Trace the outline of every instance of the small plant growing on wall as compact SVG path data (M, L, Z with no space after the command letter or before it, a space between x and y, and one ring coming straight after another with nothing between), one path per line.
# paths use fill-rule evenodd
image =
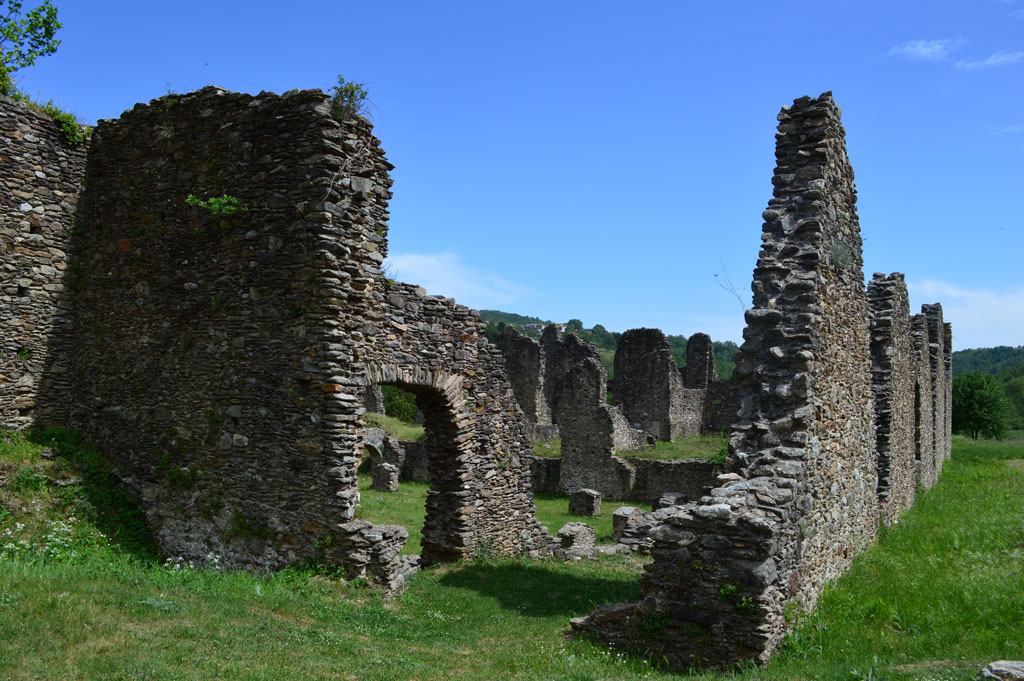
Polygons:
M339 120L349 119L364 112L368 94L363 83L349 81L339 74L338 83L331 91L332 95L331 101L332 115Z
M208 209L213 217L220 217L230 215L240 211L247 211L249 208L242 204L238 198L230 195L223 195L219 197L212 197L208 199L201 199L193 194L189 194L184 201L187 205Z

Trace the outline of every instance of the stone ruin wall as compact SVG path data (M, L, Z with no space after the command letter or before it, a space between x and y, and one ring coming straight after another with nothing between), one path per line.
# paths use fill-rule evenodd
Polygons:
M89 153L86 186L68 268L74 281L73 350L67 353L65 372L58 365L42 374L39 395L65 399L53 409L53 421L76 428L115 458L127 482L141 493L152 532L168 554L200 559L213 551L225 564L275 568L308 558L343 564L349 576L369 576L388 590L400 589L405 529L377 527L354 518L358 501L356 482L363 394L370 385L391 384L413 391L426 412L431 489L424 535L423 563L469 556L483 546L502 554L545 551L549 542L535 519L527 465L528 436L496 349L487 344L479 316L449 300L425 295L422 289L385 280L379 269L387 248L388 164L368 123L361 119L337 122L319 90L251 96L209 88L138 105L115 121L100 121ZM184 201L191 193L202 199L230 194L245 208L223 217Z
M87 144L70 145L54 119L8 97L0 96L0 184L4 190L0 195L0 260L4 264L0 280L0 324L5 331L0 352L0 422L8 427L23 428L38 418L51 418L54 405L40 396L39 387L45 373L53 377L62 393L66 390L66 348L57 342L57 332L70 323L70 302L68 298L69 239L75 226L80 187L86 164Z
M540 344L511 326L506 326L498 339L497 344L504 360L506 372L516 398L523 412L525 419L537 430L536 426L553 426L551 409L544 390L545 379L544 375L545 365Z
M632 425L662 441L669 441L683 437L692 437L699 434L703 409L702 391L695 395L685 390L682 376L673 357L667 339L659 329L631 329L622 335L614 356L615 389L611 398Z
M729 472L718 477L720 486L699 501L655 513L661 523L652 530L654 560L641 579L643 598L639 603L602 606L590 616L572 621L575 631L591 631L615 646L625 646L662 658L675 668L710 665L724 666L743 659L766 659L785 631L784 608L790 601L811 608L825 583L838 577L873 536L878 520L877 475L867 300L863 286L861 247L852 170L847 159L839 110L828 93L817 99L801 98L779 113L774 196L764 214L764 241L754 276L754 307L746 313L747 325L736 377L746 394L730 440ZM650 637L652 622L661 630Z
M915 378L915 456L917 483L925 489L931 488L937 480L937 470L934 453L935 449L934 416L931 366L929 358L927 321L922 313L911 316L911 340L914 352Z
M876 272L868 285L868 297L871 308L871 347L875 406L876 450L878 462L878 493L881 516L888 526L897 522L901 513L913 505L917 483L914 444L914 381L915 369L911 338L908 294L903 275L898 273L887 276Z
M635 470L622 458L613 454L643 445L643 435L631 428L619 409L606 403L607 387L606 373L596 349L572 334L561 341L543 343L547 362L546 378L554 388L553 414L561 433L560 487L569 491L584 488L596 490L606 499L628 499L635 484Z
M4 421L21 423L37 414L77 429L117 458L124 476L143 496L149 521L165 551L199 560L212 550L230 564L271 567L309 558L341 563L351 577L367 575L390 592L402 587L404 530L353 520L364 392L376 385L395 385L414 392L425 414L431 496L424 533L424 562L469 556L483 545L503 553L546 553L550 543L535 519L529 480L529 432L505 375L501 353L486 341L479 316L454 302L384 278L378 268L387 250L388 164L366 121L336 122L317 90L251 97L210 88L188 95L167 97L100 124L90 154L81 211L73 218L84 150L60 147L46 121L8 101L0 101L8 193L3 226L5 315L21 314L5 327L4 347L29 347L32 362L4 365ZM801 99L780 114L775 195L765 213L765 235L737 378L746 395L730 441L729 470L703 500L655 512L653 561L642 579L643 601L603 607L572 624L612 642L657 655L676 667L766 658L783 633L785 604L813 605L823 583L838 576L872 536L879 513L890 523L907 504L908 472L898 442L906 443L907 384L914 384L913 436L918 482L932 486L950 449L951 331L938 305L927 305L904 326L898 274L877 282L870 313L864 291L853 185L837 108L827 96ZM543 392L573 433L601 439L601 451L637 443L622 414L604 404L606 378L595 352L574 338L544 333L544 371L570 380L547 381ZM612 457L606 477L621 490L665 474ZM186 195L236 195L247 210L219 218L183 202ZM584 404L593 419L569 419ZM888 472L881 445L888 427Z

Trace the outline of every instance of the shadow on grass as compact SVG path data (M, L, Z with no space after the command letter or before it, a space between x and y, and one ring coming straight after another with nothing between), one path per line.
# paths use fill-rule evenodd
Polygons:
M35 426L27 432L27 439L36 444L52 447L56 455L81 474L81 482L76 487L76 513L88 516L98 529L126 552L137 558L147 562L160 561L160 551L145 523L139 499L126 489L114 472L114 468L103 454L85 442L80 433L59 428L46 428Z
M631 579L625 574L612 578L581 574L582 570L572 563L557 567L519 562L502 562L496 564L470 563L443 576L438 582L446 586L476 591L483 596L495 599L504 609L513 610L527 616L539 617L560 616L570 617L588 614L596 605L613 602L636 601L641 597L638 579Z

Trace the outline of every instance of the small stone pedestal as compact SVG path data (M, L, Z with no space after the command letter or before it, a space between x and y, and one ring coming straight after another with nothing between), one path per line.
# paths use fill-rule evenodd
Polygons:
M384 492L394 492L398 490L399 472L399 468L393 464L387 463L377 463L373 465L372 473L373 481L372 479L371 489Z
M602 497L601 493L595 490L585 488L569 492L569 504L568 511L570 515L585 516L600 516L601 501Z

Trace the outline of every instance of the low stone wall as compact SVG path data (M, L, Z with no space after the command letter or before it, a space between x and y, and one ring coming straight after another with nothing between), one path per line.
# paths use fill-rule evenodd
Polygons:
M71 321L69 293L78 283L69 270L69 242L76 220L79 195L86 162L87 144L70 145L56 122L50 117L8 97L0 96L0 215L0 327L3 333L0 348L0 423L12 428L25 427L37 418L53 420L54 398L67 392L67 328ZM41 391L44 375L49 375L53 391Z
M630 458L629 462L636 471L635 485L631 495L632 499L652 502L667 493L681 493L687 501L697 500L706 495L715 484L715 476L721 469L721 465L702 459L674 460L673 461L635 458Z
M532 488L534 493L551 494L561 494L565 493L560 481L561 459L548 457L531 456L527 458L531 471Z

